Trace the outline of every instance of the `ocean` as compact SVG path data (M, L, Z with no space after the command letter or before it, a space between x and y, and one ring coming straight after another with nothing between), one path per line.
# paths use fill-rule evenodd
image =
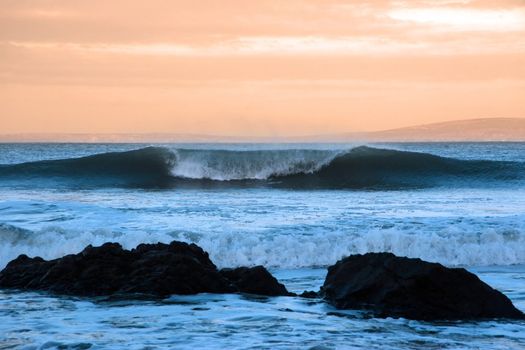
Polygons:
M80 251L89 244L98 245L112 240L130 249L141 243L180 241L194 242L206 250L217 267L265 265L292 293L320 289L328 266L349 254L385 251L467 269L507 295L520 310L525 311L525 143L418 143L340 144L55 144L0 144L0 269L21 253L49 259ZM43 293L0 290L0 349L170 349L175 348L238 349L525 349L525 322L501 320L470 322L422 322L403 319L374 318L360 311L340 311L320 301L293 297L261 297L246 295L217 295L175 296L162 300L129 301L56 296Z

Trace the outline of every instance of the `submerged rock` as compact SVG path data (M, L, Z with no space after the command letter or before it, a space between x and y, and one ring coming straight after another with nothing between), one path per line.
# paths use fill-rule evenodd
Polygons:
M278 282L278 280L274 277L262 266L257 266L252 268L243 267L232 269L223 269L219 272L237 288L239 292L272 296L294 295L288 292L284 285Z
M46 261L39 257L33 258L22 255L10 262L0 274L0 287L49 291L54 293L84 296L101 296L117 294L148 294L158 296L165 296L173 294L222 293L233 293L238 291L264 295L289 295L286 289L262 267L250 269L244 267L243 273L220 273L205 251L197 245L174 241L169 244L142 244L131 250L126 250L116 243L106 243L99 247L87 246L80 254L69 255L54 260Z
M419 320L458 320L492 318L501 318L524 319L524 314L515 308L506 296L484 283L475 275L462 268L446 268L440 264L427 262L417 259L398 257L390 253L369 253L362 255L353 255L339 261L329 268L321 293L328 302L339 309L367 309L382 317L400 317Z
M302 291L304 292L298 295L298 296L303 298L312 299L319 298L320 294L319 292L311 291Z

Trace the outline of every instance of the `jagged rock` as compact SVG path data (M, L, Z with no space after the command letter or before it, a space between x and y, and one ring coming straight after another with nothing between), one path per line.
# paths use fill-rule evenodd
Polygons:
M515 308L506 296L484 283L475 275L462 268L446 268L440 264L402 257L398 257L389 253L369 253L362 255L353 255L339 261L329 268L321 293L329 303L340 309L370 309L378 316L387 317L400 317L419 320L458 320L492 318L505 318L522 319L525 315Z
M142 244L131 250L126 250L116 243L106 243L99 247L88 246L82 252L47 261L39 257L32 258L22 255L10 262L0 274L0 288L49 291L53 293L83 296L119 296L135 298L140 295L165 296L172 294L220 293L247 293L272 296L290 296L295 294L289 292L262 266L218 270L209 258L208 254L197 245L174 241L169 244ZM335 307L343 309L367 309L382 317L401 317L420 320L457 320L495 318L524 319L524 314L515 308L507 297L492 288L464 269L454 269L416 259L402 258L389 253L370 253L363 255L354 255L341 260L329 268L325 282L319 293L308 291L299 296L306 298L323 298Z
M223 269L219 272L236 287L238 288L239 292L272 296L276 296L293 295L288 292L284 285L278 282L276 278L271 275L263 266L257 266L252 268L245 267L241 267L233 269Z
M22 255L10 262L0 274L0 287L48 291L55 293L84 296L101 296L117 294L147 294L162 296L173 294L230 293L241 291L267 295L288 295L286 289L262 267L248 269L242 274L233 274L235 280L226 279L224 272L221 274L209 258L208 254L197 245L174 241L169 244L142 244L131 250L124 250L119 243L106 243L99 247L89 246L79 253L48 261L38 257L32 258Z
M297 296L300 296L298 297L306 298L310 299L319 298L319 293L314 291L305 291Z

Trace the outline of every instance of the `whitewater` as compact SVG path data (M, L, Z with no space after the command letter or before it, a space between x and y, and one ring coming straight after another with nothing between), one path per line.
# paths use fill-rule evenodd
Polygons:
M383 251L466 268L510 297L518 308L525 311L525 143L400 143L380 144L0 144L0 269L21 253L50 259L81 251L86 245L114 241L130 249L138 244L179 240L198 243L219 267L266 265L291 291L317 290L324 280L325 267L350 254ZM371 319L356 312L339 312L326 305L293 298L258 298L247 296L213 296L174 297L160 301L128 302L58 297L37 293L0 291L0 348L180 348L191 347L240 348L343 348L414 349L423 347L461 349L493 348L502 349L525 348L524 322L427 323L397 319Z

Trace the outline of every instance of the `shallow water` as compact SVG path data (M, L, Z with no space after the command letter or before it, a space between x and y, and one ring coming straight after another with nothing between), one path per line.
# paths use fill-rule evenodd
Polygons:
M21 253L48 258L54 258L79 251L89 244L117 241L129 249L143 242L168 242L175 239L195 242L210 252L211 259L220 267L264 264L292 291L317 290L323 281L327 266L348 254L372 251L386 251L454 266L464 266L510 297L518 308L525 311L525 187L521 181L503 179L486 181L482 175L470 179L414 188L322 189L271 188L267 186L168 188L133 188L118 186L55 186L34 175L29 182L9 179L9 183L0 179L0 268ZM108 301L51 296L40 293L0 291L0 348L191 348L339 348L416 349L420 348L479 349L525 349L525 323L504 321L457 323L427 323L397 319L374 319L361 312L336 310L320 302L289 297L271 298L231 295L176 296L160 301ZM304 150L317 161L324 162L326 154L341 154L355 145L163 145L177 152L184 153L198 165L206 165L208 174L224 174L230 167L237 167L233 174L260 174L275 163L276 153L268 157L264 150L280 151L294 149L280 165L304 159ZM483 160L525 163L525 144L521 143L475 144L387 144L384 148L421 152L464 160ZM104 152L137 149L144 145L8 145L0 145L0 164L14 164L31 161L79 157ZM238 158L228 152L229 164L203 159L218 150L259 152L257 164L252 166L249 156ZM202 168L193 174L204 174Z
M339 311L319 301L290 297L269 298L244 295L218 295L176 296L160 301L105 301L64 297L53 297L40 293L0 292L0 334L4 334L2 348L91 348L118 349L197 348L282 349L303 348L340 349L364 348L381 349L480 349L520 349L525 347L525 321L443 322L421 322L402 319L377 319L357 311ZM518 308L525 309L525 292L515 287L523 284L525 265L502 268L473 269L480 277L511 297ZM324 269L273 270L272 272L293 291L318 288L326 273Z

